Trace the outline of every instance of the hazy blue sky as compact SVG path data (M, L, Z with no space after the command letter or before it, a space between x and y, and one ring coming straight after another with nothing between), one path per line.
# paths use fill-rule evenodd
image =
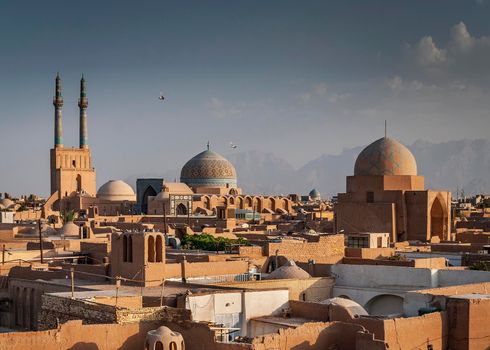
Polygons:
M324 1L133 1L60 1L19 0L0 2L0 139L1 155L0 190L16 193L47 193L49 188L49 151L53 138L53 88L56 71L62 75L65 104L63 117L65 146L76 146L78 142L78 108L76 104L80 74L84 72L88 85L89 144L94 154L99 186L109 178L123 178L136 173L161 173L170 169L179 169L189 158L203 149L209 139L213 149L225 155L230 153L229 142L234 141L242 151L256 149L273 153L298 166L324 153L339 153L342 148L366 144L383 135L383 120L388 119L389 134L408 144L420 138L436 142L454 139L488 137L490 128L490 0L471 1ZM166 97L164 104L157 100L160 90Z

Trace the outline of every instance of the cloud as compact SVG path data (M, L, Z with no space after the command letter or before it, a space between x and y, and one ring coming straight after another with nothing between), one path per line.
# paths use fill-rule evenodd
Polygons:
M402 78L399 76L397 75L393 77L389 79L388 78L387 85L392 89L398 89L402 87L402 82L403 84Z
M421 38L416 48L416 59L418 63L423 66L427 66L446 62L447 58L446 50L438 48L435 43L431 36L425 36Z
M447 85L451 84L455 81L465 84L475 85L490 88L490 66L488 63L490 60L490 37L484 35L479 37L473 36L464 22L460 22L449 28L449 40L445 46L435 42L432 36L428 35L424 36L414 45L407 44L405 48L407 55L407 70L403 73L430 85L434 84L438 85L443 84ZM397 82L392 80L389 84L393 85Z
M321 83L316 85L314 89L317 95L322 96L324 96L327 92L327 84L323 82Z
M407 89L418 90L428 86L425 85L425 84L420 81L416 80L406 81L402 79L399 75L396 75L391 78L389 78L386 82L389 88L393 90L398 90Z
M306 103L310 101L311 99L311 94L307 92L306 92L299 94L299 98L300 98L302 102Z
M235 116L240 114L241 110L238 108L234 106L227 106L221 99L214 97L211 100L211 115L216 118L219 119L224 119L226 118Z
M304 103L310 103L314 101L319 102L323 101L327 101L331 103L335 103L346 99L351 96L351 94L342 92L334 91L326 82L322 82L313 85L310 90L301 93L297 97Z

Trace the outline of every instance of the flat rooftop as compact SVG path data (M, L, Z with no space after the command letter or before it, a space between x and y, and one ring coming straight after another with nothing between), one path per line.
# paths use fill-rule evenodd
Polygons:
M294 328L298 327L306 323L311 322L313 321L309 319L294 317L288 318L273 316L267 316L263 317L260 317L252 319L252 320L270 324L281 326L285 327ZM314 321L317 322L319 321Z

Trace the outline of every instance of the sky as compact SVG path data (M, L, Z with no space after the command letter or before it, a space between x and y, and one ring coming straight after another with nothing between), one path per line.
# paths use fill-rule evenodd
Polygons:
M208 140L212 149L225 155L240 151L256 150L273 153L297 167L323 154L337 154L344 148L367 144L384 135L384 119L388 124L388 134L407 144L422 139L437 142L459 139L489 138L490 131L490 0L386 1L243 0L153 1L106 0L102 1L19 0L0 2L0 192L49 194L49 150L52 146L54 116L52 102L55 74L60 71L64 95L63 122L65 147L78 146L78 90L81 73L85 75L88 88L89 145L93 153L99 186L109 179L122 179L135 174L156 174L182 167L187 160L204 149ZM157 100L161 91L165 97L165 102ZM235 151L230 148L230 141L239 146Z

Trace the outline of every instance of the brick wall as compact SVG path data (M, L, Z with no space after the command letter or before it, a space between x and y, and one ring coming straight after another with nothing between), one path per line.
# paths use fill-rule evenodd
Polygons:
M334 264L340 262L344 256L344 235L340 234L332 235L319 236L318 242L303 242L283 240L281 243L268 243L265 250L267 256L272 256L276 254L281 255L298 262L308 262L308 260L313 259L317 263L321 263Z
M223 262L203 262L185 263L185 269L186 277L215 276L233 274L240 274L247 273L249 265L247 261L225 261ZM173 263L169 264L166 264L165 277L168 278L181 278L181 263Z

